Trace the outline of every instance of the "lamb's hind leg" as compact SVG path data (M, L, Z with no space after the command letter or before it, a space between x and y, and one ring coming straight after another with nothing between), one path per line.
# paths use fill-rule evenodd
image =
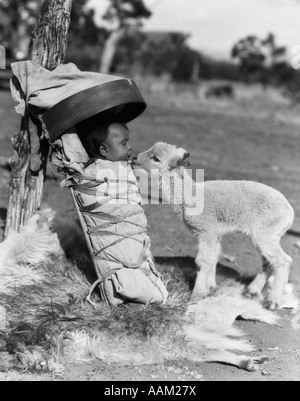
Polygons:
M271 310L275 310L280 306L282 302L282 298L289 279L290 270L292 262L292 258L284 252L278 240L279 239L272 241L272 237L267 240L260 243L259 244L260 249L265 258L269 263L269 276L274 276L274 281L270 290L268 294L267 305Z
M195 301L202 298L207 296L216 286L216 268L221 250L221 245L218 239L215 238L211 239L205 238L200 238L199 245L199 249L198 254L196 258L196 264L199 270L197 274L196 282L193 291L191 300Z
M270 270L270 265L268 261L264 256L263 258L263 272L259 273L256 277L250 284L247 288L245 292L245 295L252 298L259 297L257 298L262 298L263 291L268 281Z

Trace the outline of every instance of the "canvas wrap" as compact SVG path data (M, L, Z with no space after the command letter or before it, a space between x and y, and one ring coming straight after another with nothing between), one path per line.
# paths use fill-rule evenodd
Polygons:
M72 185L75 193L75 197L86 224L88 234L93 251L97 273L100 280L99 284L103 295L111 306L117 306L127 301L142 303L164 303L167 298L167 291L156 268L150 249L150 240L147 230L147 219L145 215L136 179L129 163L125 162L113 162L97 160L84 170L82 175L78 175L66 181L64 185Z

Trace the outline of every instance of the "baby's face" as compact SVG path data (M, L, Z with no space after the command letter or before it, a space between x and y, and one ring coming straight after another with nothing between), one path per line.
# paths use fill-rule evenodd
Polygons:
M129 139L129 130L123 125L118 123L114 123L109 126L109 134L105 144L107 155L106 159L112 161L128 161L131 155L131 149Z

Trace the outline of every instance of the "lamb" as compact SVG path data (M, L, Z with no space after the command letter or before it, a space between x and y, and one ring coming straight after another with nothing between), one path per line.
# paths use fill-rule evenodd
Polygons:
M216 267L221 250L221 240L224 235L231 232L240 232L249 236L256 248L263 257L263 270L248 287L247 295L253 297L266 295L266 306L272 310L276 310L281 305L284 292L288 282L292 259L283 250L280 244L280 240L294 222L294 212L292 207L283 195L276 190L260 183L247 181L212 181L195 183L185 168L191 166L188 160L189 154L185 149L159 142L149 150L139 154L133 161L134 169L142 169L150 174L160 176L161 186L175 210L181 214L184 222L188 227L199 239L199 250L196 259L196 264L199 269L191 300L195 301L208 295L216 286Z

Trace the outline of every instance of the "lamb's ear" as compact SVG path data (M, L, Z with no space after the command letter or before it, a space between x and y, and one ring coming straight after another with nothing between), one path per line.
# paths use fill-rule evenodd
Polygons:
M191 166L190 162L186 159L175 157L171 159L170 158L169 165L169 170L172 170L181 167L189 168Z

